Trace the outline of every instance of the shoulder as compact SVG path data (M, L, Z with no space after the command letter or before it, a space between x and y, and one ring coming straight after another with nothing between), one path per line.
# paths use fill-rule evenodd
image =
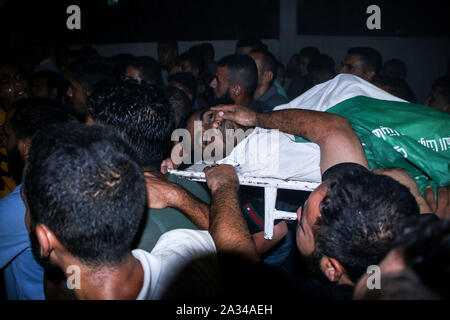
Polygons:
M180 252L187 255L196 254L203 254L216 253L216 250L214 242L208 231L184 229L176 229L165 233L161 236L152 251L152 255L167 250Z

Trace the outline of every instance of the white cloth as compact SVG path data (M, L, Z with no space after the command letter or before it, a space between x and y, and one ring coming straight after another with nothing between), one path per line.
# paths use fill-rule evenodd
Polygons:
M179 287L190 287L201 293L202 292L206 295L210 293L212 288L217 285L218 273L215 244L212 238L208 232L204 231L185 229L175 229L162 235L150 253L140 249L136 249L132 251L133 256L140 261L144 272L144 280L142 288L136 300L157 300L164 299L168 293L168 290ZM177 282L181 272L191 263L195 265L194 269L188 269L191 273L188 278L196 283ZM183 295L183 289L178 294ZM205 255L209 258L204 259ZM195 275L192 274L195 269Z
M295 143L295 136L274 130L269 130L261 128L256 128L253 132L236 146L227 157L217 162L234 165L238 173L245 176L264 177L270 177L284 179L321 182L320 163L320 147L314 143ZM287 104L278 106L273 110L292 109L303 109L319 111L324 111L345 100L358 96L364 96L377 99L407 102L382 90L368 82L356 76L348 74L341 74L326 82L315 86Z

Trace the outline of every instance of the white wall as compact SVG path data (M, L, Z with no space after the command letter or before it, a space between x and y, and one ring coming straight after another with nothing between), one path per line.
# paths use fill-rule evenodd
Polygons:
M280 39L262 39L274 55L286 64L290 56L305 46L317 46L321 52L328 54L335 60L337 72L348 48L356 46L369 46L378 50L383 55L383 62L393 58L399 58L407 64L409 70L407 80L414 92L419 103L424 101L435 79L445 74L450 53L450 38L424 38L402 37L367 37L345 36L300 36L296 34L296 0L280 0ZM109 56L124 52L128 52L137 55L146 55L157 58L157 43L150 43L108 44L94 46L102 55ZM217 60L226 55L234 53L236 40L227 40L225 41L210 41L215 48ZM187 50L190 46L207 41L180 41L179 46L180 53Z

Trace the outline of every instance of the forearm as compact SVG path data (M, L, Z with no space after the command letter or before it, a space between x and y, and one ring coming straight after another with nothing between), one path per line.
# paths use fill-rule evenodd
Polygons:
M209 206L190 193L186 190L180 187L178 193L177 201L171 205L173 207L184 213L199 229L204 230L208 230L209 226L209 220L210 210Z
M259 259L254 242L247 228L245 221L241 215L239 203L236 192L231 188L224 186L212 193L212 202L210 214L210 226L209 230L215 242L218 253L229 254L242 257L251 262L257 262Z

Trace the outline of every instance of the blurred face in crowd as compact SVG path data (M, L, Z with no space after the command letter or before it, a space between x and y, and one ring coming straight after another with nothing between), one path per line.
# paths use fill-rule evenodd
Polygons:
M214 96L217 104L234 104L234 101L231 96L230 91L230 85L228 79L228 67L218 66L216 70L216 75L210 83L210 87L213 88Z
M28 81L23 73L20 72L16 66L8 64L0 67L0 106L6 109L15 101L22 98L26 98L30 96L30 90Z
M133 79L139 82L143 81L140 75L140 71L133 66L129 65L131 66L127 66L123 78L125 80L129 80Z
M249 56L254 60L257 67L258 75L258 86L260 86L263 82L263 68L262 66L263 54L258 52L253 52L255 53L250 53Z
M14 110L9 110L6 114L6 119L5 124L3 127L4 142L6 146L8 166L9 170L12 174L14 179L19 183L21 179L23 170L25 163L24 155L26 151L25 149L26 147L25 141L17 139L16 135L10 124L10 120L13 116Z
M71 99L75 113L81 118L85 118L87 114L87 94L80 83L71 76L69 76L68 79L69 83L69 87L66 94Z
M57 98L58 92L57 88L49 89L47 79L43 77L34 77L32 81L32 85L31 87L33 95L33 96L46 98L49 99L54 100Z
M246 46L242 47L236 47L235 53L237 54L248 55L252 49L252 47L250 46Z
M428 106L443 112L450 113L450 105L446 100L443 93L443 88L442 88L438 86L434 86L428 98L425 100L424 105Z
M299 61L299 70L300 76L305 77L308 75L308 67L310 60L307 56L300 56Z
M169 45L165 43L158 43L158 49L157 49L159 61L162 67L167 69L170 65L171 64L173 64L178 55L178 50L174 49Z
M345 59L342 63L342 67L339 73L353 74L365 80L370 82L375 74L372 70L367 72L364 67L364 63L360 55L356 55L348 54Z

